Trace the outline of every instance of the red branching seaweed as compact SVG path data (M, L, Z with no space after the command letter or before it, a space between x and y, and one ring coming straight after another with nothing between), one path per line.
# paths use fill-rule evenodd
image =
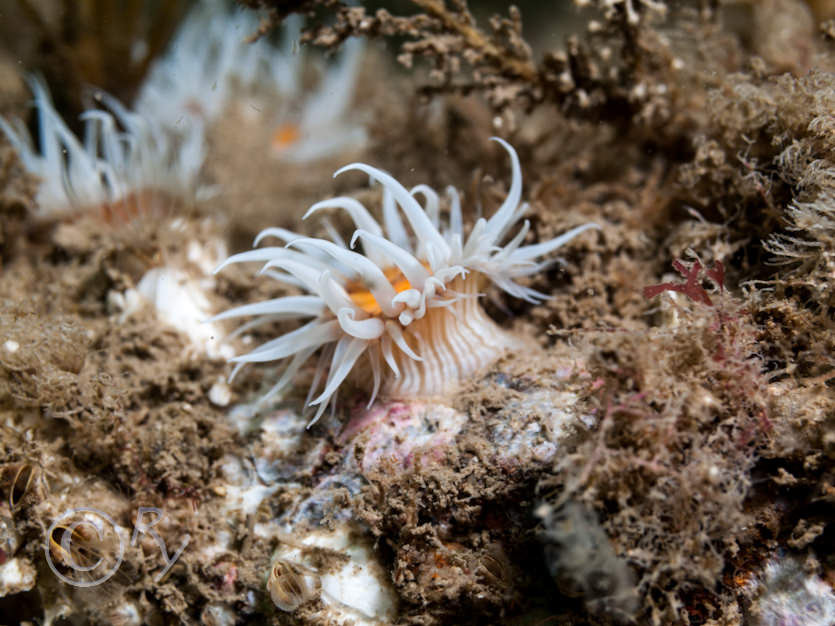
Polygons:
M701 283L700 276L702 272L716 284L720 291L724 291L724 265L719 261L715 261L710 269L704 269L701 263L697 259L689 269L680 260L673 260L673 267L687 280L683 283L675 283L669 282L645 287L642 292L645 298L650 299L666 291L673 291L685 294L694 301L713 306L711 298Z

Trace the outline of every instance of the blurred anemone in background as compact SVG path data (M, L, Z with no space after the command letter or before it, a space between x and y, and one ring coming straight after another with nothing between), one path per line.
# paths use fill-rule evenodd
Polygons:
M270 152L281 159L303 163L364 146L366 139L365 127L355 121L351 109L364 45L360 39L349 39L333 60L320 69L318 78L308 90L306 76L311 67L298 44L302 21L296 15L286 19L281 29L279 44L274 43L266 36L250 41L260 25L257 13L238 8L230 10L224 2L206 1L196 6L181 25L166 55L155 63L146 82L141 88L136 104L137 110L176 130L185 118L197 118L210 128L235 107L241 107L243 115L259 117L258 132L266 125L271 141Z
M130 111L109 94L98 93L96 98L106 108L91 108L81 115L84 130L83 139L76 137L55 109L47 87L40 78L32 77L29 81L34 97L34 105L37 115L37 145L21 120L8 121L0 117L0 127L18 153L25 168L40 180L37 197L37 217L44 219L59 217L65 214L99 210L106 219L161 212L172 202L190 202L197 193L197 179L205 157L203 133L199 127L191 123L183 124L178 138L170 136L155 121Z

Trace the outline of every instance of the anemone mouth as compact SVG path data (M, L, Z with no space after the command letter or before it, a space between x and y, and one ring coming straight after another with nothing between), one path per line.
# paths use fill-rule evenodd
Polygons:
M346 282L345 290L355 306L365 313L371 316L380 316L384 313L382 306L378 301L371 288L363 280L355 279ZM383 274L395 293L400 294L414 288L412 284L401 269L396 267L387 267L382 269ZM430 265L423 260L421 263L428 272Z
M278 125L273 133L271 142L274 149L281 151L294 145L300 140L302 135L301 130L297 124L286 122Z

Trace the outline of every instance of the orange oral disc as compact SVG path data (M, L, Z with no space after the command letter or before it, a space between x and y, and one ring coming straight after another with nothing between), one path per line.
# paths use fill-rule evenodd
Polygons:
M295 143L300 137L300 133L298 127L293 124L281 124L273 134L272 143L275 148L284 148Z
M381 314L382 310L379 304L371 292L359 281L348 282L347 291L353 303L370 315L377 315ZM412 288L410 283L399 268L391 267L383 270L386 277L397 294ZM428 264L422 263L428 270L429 268Z

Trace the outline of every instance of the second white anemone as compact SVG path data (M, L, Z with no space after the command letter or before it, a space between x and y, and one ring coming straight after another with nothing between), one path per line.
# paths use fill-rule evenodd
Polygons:
M99 211L108 219L115 217L132 218L139 214L156 214L174 202L190 202L199 194L198 179L204 159L205 144L201 127L184 122L179 139L171 138L154 120L130 111L109 95L98 92L97 97L109 110L94 108L83 113L84 131L83 141L72 133L55 109L46 86L38 77L28 79L34 95L34 105L37 111L39 146L35 145L22 121L16 120L10 123L0 117L0 128L16 150L26 170L40 178L36 218L52 219L83 211Z
M321 78L313 89L304 88L303 75L310 64L298 42L303 21L294 15L283 22L281 47L263 37L251 43L247 39L258 31L259 19L256 12L239 8L232 10L228 1L205 0L196 3L176 35L168 53L155 64L138 97L136 107L139 112L178 132L184 121L190 119L205 125L208 132L235 107L249 117L258 120L256 136L269 127L270 153L285 162L307 163L365 146L367 134L352 108L364 47L362 39L349 37L332 62L323 67Z
M535 303L550 297L515 282L519 278L535 274L549 263L541 259L584 231L599 227L589 222L548 241L531 245L522 245L530 227L526 219L511 239L502 245L529 207L521 202L522 174L516 151L501 138L493 138L510 153L513 177L507 197L491 219L479 218L465 237L459 195L455 188L447 186L448 218L442 221L439 195L426 184L408 190L385 171L360 163L344 166L334 176L350 170L361 170L383 186L382 226L358 200L340 196L313 205L304 217L326 208L346 210L356 227L349 247L334 231L332 241L305 237L280 228L268 228L257 235L255 247L268 238L277 238L287 244L279 247L264 247L231 256L216 271L232 263L263 262L261 273L307 292L233 308L211 320L255 316L236 332L242 332L275 320L311 318L305 324L236 358L233 376L244 364L290 359L280 378L262 399L263 403L286 388L313 354L321 352L307 401L318 408L311 425L332 401L339 387L365 355L370 370L371 404L381 390L389 397L430 396L449 393L463 380L498 357L515 339L486 316L477 299L484 277L513 296ZM354 250L361 242L363 253Z

